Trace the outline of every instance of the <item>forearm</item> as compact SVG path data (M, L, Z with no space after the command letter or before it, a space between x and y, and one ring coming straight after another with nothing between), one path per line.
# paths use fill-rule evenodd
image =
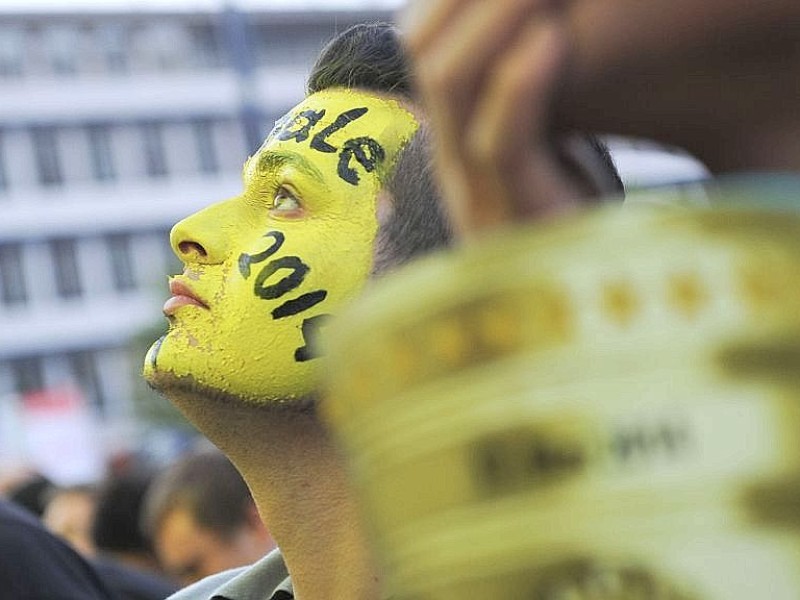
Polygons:
M784 131L798 118L797 74L800 70L800 4L794 0L767 0L757 3L746 0L647 0L576 0L566 14L574 54L555 108L554 122L558 128L603 131L657 138L702 154L709 163L722 169L735 168L736 157L743 157L737 146L769 130Z

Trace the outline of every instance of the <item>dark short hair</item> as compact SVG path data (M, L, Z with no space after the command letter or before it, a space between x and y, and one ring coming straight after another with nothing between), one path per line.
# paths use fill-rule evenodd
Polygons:
M132 551L149 553L152 547L141 528L140 517L145 496L154 476L152 471L144 469L134 469L134 470L110 477L99 486L97 493L97 504L92 525L92 538L98 550L106 552L123 552Z
M157 476L146 496L143 517L143 528L151 538L156 535L163 521L169 513L178 508L188 510L198 525L215 533L224 539L229 539L247 522L248 510L254 503L248 487L237 470L223 454L216 450L201 450L184 457Z
M452 240L452 233L437 191L430 150L429 137L425 126L420 126L416 134L399 153L392 172L385 181L384 187L393 197L393 214L379 232L374 273L380 273L405 262L417 255L448 246ZM309 94L336 87L365 90L394 95L407 100L414 100L415 96L410 65L397 28L387 23L370 23L352 26L331 40L322 51L311 72L307 86Z
M392 24L378 22L354 25L335 37L324 47L311 70L307 84L307 92L311 94L334 87L355 88L396 95L409 99L414 98L414 90L409 62L398 31Z
M53 483L46 477L42 474L36 473L10 489L7 494L8 499L18 505L23 507L40 518L44 513L49 495L54 487Z

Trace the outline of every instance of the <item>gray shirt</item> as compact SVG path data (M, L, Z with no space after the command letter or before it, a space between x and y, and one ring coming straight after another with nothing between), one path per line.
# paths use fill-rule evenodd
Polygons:
M294 598L288 573L279 551L275 549L264 558L251 566L230 570L207 577L173 594L168 600L290 600Z

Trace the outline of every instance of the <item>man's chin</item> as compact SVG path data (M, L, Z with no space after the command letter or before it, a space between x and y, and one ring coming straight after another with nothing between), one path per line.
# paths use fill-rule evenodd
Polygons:
M233 408L246 406L273 410L308 413L316 411L317 399L316 394L309 394L293 396L271 394L267 392L260 394L245 394L220 389L202 382L190 375L176 375L170 372L150 370L145 373L145 379L150 387L169 399L174 404L183 409L189 403L206 403L210 402L220 405L229 405Z

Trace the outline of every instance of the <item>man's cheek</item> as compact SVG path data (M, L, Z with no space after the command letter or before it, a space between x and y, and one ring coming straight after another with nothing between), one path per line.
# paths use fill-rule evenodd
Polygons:
M329 291L323 286L315 285L316 273L310 261L303 256L303 245L296 243L283 231L272 229L263 234L262 246L252 253L243 253L238 257L236 274L249 288L249 301L258 303L255 308L261 328L283 332L281 335L269 336L279 344L273 350L279 352L290 352L294 362L305 362L318 356L311 343L327 316L324 305ZM243 309L242 318L247 313ZM295 235L300 241L302 236Z

